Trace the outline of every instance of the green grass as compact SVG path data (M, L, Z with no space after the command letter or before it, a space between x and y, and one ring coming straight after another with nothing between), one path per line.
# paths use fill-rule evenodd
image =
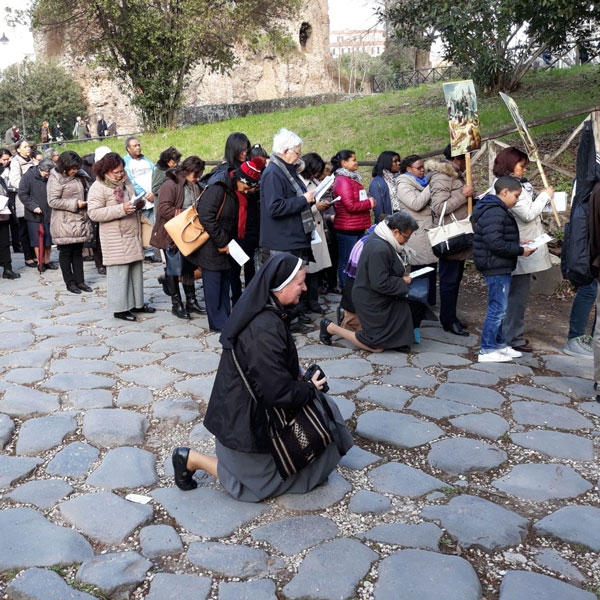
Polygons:
M397 92L373 95L333 104L286 110L271 114L254 115L214 124L197 125L166 132L139 135L143 151L151 160L156 160L161 151L170 145L176 146L185 156L197 154L206 160L220 160L227 134L236 131L244 131L253 143L261 143L269 150L274 133L281 127L286 127L298 133L304 139L303 148L304 152L317 151L327 160L340 149L347 148L354 149L359 160L373 161L381 151L388 149L399 151L401 155L439 150L449 142L444 98L441 84L432 84ZM565 70L550 70L529 75L519 90L511 94L516 101L525 120L529 122L539 118L598 103L598 92L600 73L596 66L584 66ZM499 96L480 96L478 102L483 135L511 125L513 120ZM583 120L583 116L532 129L534 137L572 129ZM99 144L87 142L65 146L83 155L93 151ZM109 141L107 145L119 153L124 153L124 139ZM517 142L519 137L515 134L504 139L507 144Z

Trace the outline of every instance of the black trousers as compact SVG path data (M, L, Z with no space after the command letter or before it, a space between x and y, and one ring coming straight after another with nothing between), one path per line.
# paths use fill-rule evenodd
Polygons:
M64 281L67 286L74 284L80 284L85 283L84 278L83 255L82 257L83 243L75 243L73 244L67 244L58 246L59 254L59 263L62 273Z
M5 221L0 221L0 265L4 268L11 268L12 266L10 247L10 219Z

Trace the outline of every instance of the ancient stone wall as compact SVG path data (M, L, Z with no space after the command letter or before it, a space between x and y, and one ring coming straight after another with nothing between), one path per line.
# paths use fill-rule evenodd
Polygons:
M329 42L329 17L327 0L307 0L298 18L289 24L289 30L296 47L289 57L283 58L271 55L268 51L250 52L244 47L237 48L238 65L226 76L209 72L203 65L199 65L193 70L184 100L184 107L252 102L274 99L311 96L335 91L328 69L330 63ZM121 86L110 80L106 70L90 67L87 61L63 53L59 58L60 62L70 68L82 86L88 103L90 115L103 114L105 118L117 122L119 133L137 132L140 128L137 116ZM52 40L37 39L35 44L39 57L51 54Z

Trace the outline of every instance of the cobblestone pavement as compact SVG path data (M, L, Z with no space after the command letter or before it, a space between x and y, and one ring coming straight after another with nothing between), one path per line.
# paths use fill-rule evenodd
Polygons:
M369 355L338 342L330 347L319 345L316 331L297 339L302 363L318 361L328 375L331 391L355 435L356 444L326 483L307 495L286 495L257 505L233 501L212 477L198 475L199 489L185 493L174 487L169 455L174 445L189 445L211 452L214 442L201 423L221 350L216 335L208 334L205 316L186 323L175 318L156 280L161 267L145 265L147 297L159 310L133 324L113 319L105 307L105 280L86 262L87 278L95 293L76 296L65 290L58 271L41 274L22 268L22 279L0 283L0 596L11 599L67 600L91 598L273 600L277 598L461 600L593 600L600 591L600 505L598 501L600 410L592 389L592 361L563 355L549 347L511 363L477 364L477 337L457 338L434 325L421 328L422 342L408 355L392 352ZM147 498L146 504L126 499L131 492ZM330 296L327 305L333 313L338 297Z

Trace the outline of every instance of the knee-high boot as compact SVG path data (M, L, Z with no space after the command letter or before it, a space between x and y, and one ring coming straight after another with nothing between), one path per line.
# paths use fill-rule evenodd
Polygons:
M158 277L158 283L162 286L164 293L168 296L172 296L175 290L171 285L171 279L176 279L166 275L166 268L165 270L165 274Z
M183 305L182 300L179 289L179 285L177 277L171 276L166 277L168 288L173 291L171 296L172 302L172 313L179 318L188 320L192 318L191 317L188 311Z
M185 292L186 302L185 307L189 314L190 313L206 314L206 310L198 301L196 297L195 283L189 284L183 284L184 294Z

